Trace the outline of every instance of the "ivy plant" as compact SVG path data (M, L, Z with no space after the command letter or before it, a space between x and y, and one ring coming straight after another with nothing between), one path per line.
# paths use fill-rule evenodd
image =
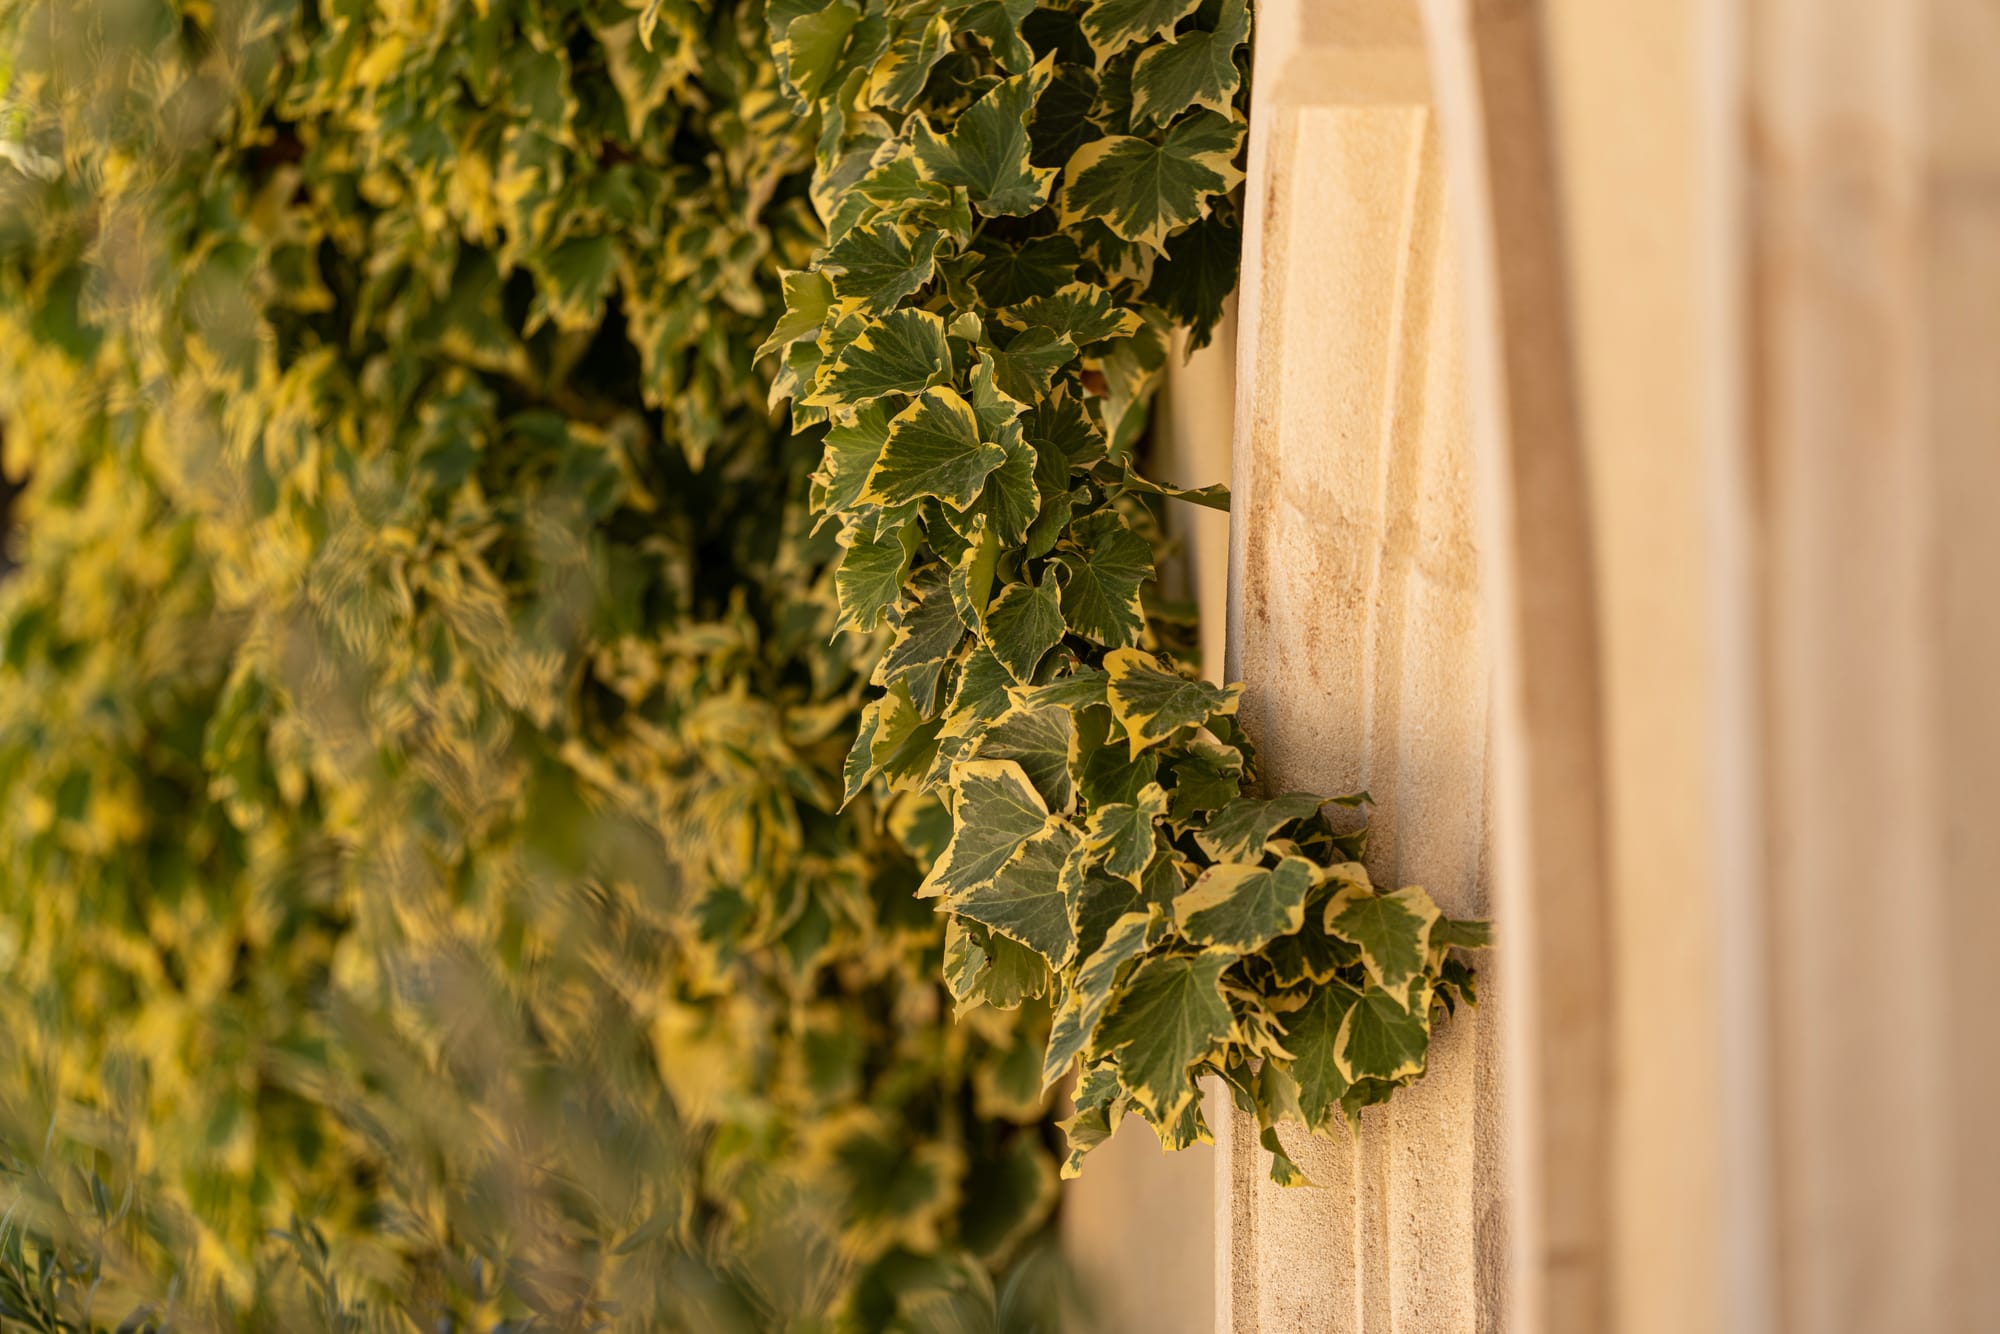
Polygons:
M1447 918L1422 888L1376 888L1362 865L1361 796L1258 795L1256 749L1235 718L1242 687L1205 684L1191 670L1183 624L1157 591L1166 502L1227 507L1222 489L1181 490L1147 479L1138 447L1176 325L1202 346L1237 275L1249 16L1243 0L927 0L774 0L766 15L785 90L816 135L812 198L827 235L806 266L783 276L785 310L765 348L782 358L773 397L790 401L794 430L825 430L811 508L842 551L834 582L842 630L881 645L843 785L847 803L878 802L926 866L919 893L948 918L944 975L960 1007L1008 1009L1043 998L1055 1013L1039 1074L1050 1088L1077 1072L1065 1174L1134 1111L1172 1148L1207 1139L1196 1081L1213 1073L1258 1117L1278 1182L1302 1180L1273 1130L1285 1118L1322 1132L1423 1074L1434 1015L1473 995L1473 972L1454 951L1487 944L1484 924Z
M1039 999L950 1024L942 925L914 895L924 873L893 828L841 813L844 765L876 654L837 633L841 549L805 503L820 447L773 416L756 350L784 305L779 272L804 268L825 235L809 200L812 139L782 89L754 0L0 0L0 426L9 476L25 479L0 606L0 1325L144 1329L877 1330L1051 1326L1045 1240L1056 1201L1058 1141L1038 1067L1050 1011Z

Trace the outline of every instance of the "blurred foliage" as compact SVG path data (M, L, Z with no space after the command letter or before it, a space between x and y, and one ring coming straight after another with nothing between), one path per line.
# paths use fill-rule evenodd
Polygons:
M781 312L778 271L806 268L825 233L808 194L815 126L780 88L753 0L0 0L0 427L7 475L24 480L0 623L0 1324L30 1329L497 1330L1054 1330L1073 1299L1045 1244L1057 1177L1040 1067L1050 1008L1041 1000L949 1018L941 919L917 897L943 813L929 798L842 799L842 773L883 637L837 637L837 536L806 505L820 444L773 420L753 353Z

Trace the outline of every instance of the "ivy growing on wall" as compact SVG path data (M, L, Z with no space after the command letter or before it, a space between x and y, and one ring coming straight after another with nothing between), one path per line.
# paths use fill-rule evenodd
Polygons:
M846 774L845 798L887 801L930 864L919 892L948 916L945 976L960 1005L1004 1008L1044 997L1056 1014L1040 1072L1049 1088L1078 1070L1067 1174L1133 1110L1172 1148L1206 1139L1196 1079L1219 1074L1262 1126L1278 1182L1302 1180L1272 1128L1286 1117L1323 1131L1423 1073L1433 1015L1472 995L1472 972L1452 951L1486 944L1483 925L1446 918L1422 888L1377 889L1362 866L1363 834L1326 813L1366 797L1256 796L1256 750L1235 719L1241 688L1206 685L1187 670L1183 629L1156 596L1163 505L1227 505L1218 487L1188 492L1147 480L1135 455L1176 324L1204 343L1236 278L1249 16L1241 0L1097 0L1073 6L994 0L888 10L850 0L777 0L767 14L784 86L817 127L813 196L828 235L809 267L784 277L786 312L768 344L785 358L774 394L791 400L795 430L826 426L811 504L843 548L834 584L844 631L885 641Z
M1133 1110L1173 1146L1204 1137L1195 1080L1219 1073L1263 1122L1279 1180L1298 1179L1269 1128L1288 1116L1325 1131L1421 1073L1433 1013L1470 995L1479 925L1445 919L1421 890L1370 886L1356 798L1261 797L1237 694L1194 678L1192 617L1157 587L1173 504L1227 504L1144 476L1147 413L1177 327L1202 344L1235 280L1249 16L1240 0L830 0L0 0L0 440L20 493L0 635L0 1320L107 1329L137 1310L156 1328L1052 1329L1060 1290L1043 1251L1057 1178ZM1076 1109L1061 1162L1051 1108L1073 1070Z

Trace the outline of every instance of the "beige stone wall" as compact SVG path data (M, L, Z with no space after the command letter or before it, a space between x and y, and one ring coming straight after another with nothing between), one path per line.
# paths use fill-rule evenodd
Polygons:
M1469 432L1463 391L1461 290L1444 202L1443 165L1414 9L1267 4L1260 10L1251 176L1240 334L1230 673L1248 683L1242 716L1261 747L1266 791L1369 792L1376 798L1370 859L1379 880L1424 884L1451 913L1485 912L1488 696ZM1284 1190L1269 1183L1254 1119L1234 1112L1222 1124L1226 1283L1217 1327L1237 1331L1404 1329L1447 1333L1491 1328L1502 1307L1505 1284L1495 989L1488 1005L1441 1031L1425 1082L1389 1107L1366 1112L1361 1136L1314 1140L1288 1127L1284 1137L1313 1187Z
M1637 7L1586 0L1273 0L1260 9L1240 360L1231 650L1276 787L1371 787L1381 799L1381 876L1419 880L1461 911L1489 891L1503 932L1494 1005L1446 1034L1427 1085L1345 1142L1302 1153L1321 1190L1283 1193L1262 1185L1255 1139L1231 1122L1219 1148L1220 1329L1828 1332L2000 1330L2000 1053L1983 1006L2000 891L2000 283L2000 9L1989 0L1687 0Z

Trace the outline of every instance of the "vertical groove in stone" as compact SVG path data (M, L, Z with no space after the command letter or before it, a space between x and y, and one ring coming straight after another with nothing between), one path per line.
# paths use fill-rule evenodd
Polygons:
M1251 237L1259 295L1243 307L1235 514L1238 531L1230 648L1234 672L1248 684L1243 719L1260 744L1266 792L1374 793L1372 864L1382 883L1423 883L1456 915L1482 909L1489 711L1456 270L1448 254L1439 152L1417 55L1349 50L1305 76L1260 62L1266 81L1294 99L1261 121L1263 157L1252 162ZM1224 1151L1235 1190L1229 1307L1234 1331L1471 1334L1498 1328L1507 1267L1477 1248L1500 1241L1496 1047L1470 1012L1438 1028L1430 1076L1387 1108L1366 1112L1361 1136L1315 1140L1288 1126L1284 1140L1316 1188L1286 1191L1269 1184L1253 1118L1232 1113Z

